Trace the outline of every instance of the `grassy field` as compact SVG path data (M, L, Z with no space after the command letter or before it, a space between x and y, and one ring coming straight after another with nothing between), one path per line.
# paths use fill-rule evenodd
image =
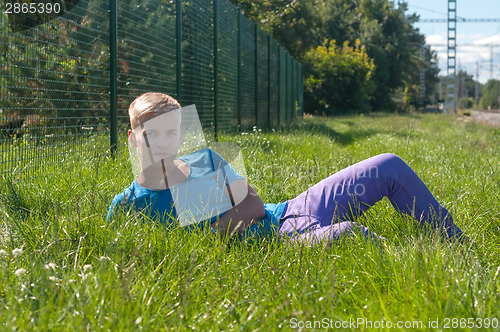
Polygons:
M124 147L116 160L104 156L80 159L75 157L61 158L62 170L44 169L37 178L27 182L3 180L0 195L0 330L214 330L289 330L301 327L305 330L344 326L348 330L410 326L423 331L451 328L455 330L500 329L500 130L479 125L460 117L439 115L376 115L333 118L306 118L301 123L276 131L258 131L224 136L220 139L237 143L242 147L249 182L266 202L283 201L294 197L319 180L356 162L380 153L391 152L398 154L417 172L440 202L452 212L456 222L473 241L451 243L419 228L416 221L396 213L385 199L360 218L360 222L388 239L386 245L376 245L358 237L327 245L290 247L271 237L255 243L223 240L209 232L189 233L178 228L170 229L131 216L122 216L109 226L105 220L110 200L133 180Z

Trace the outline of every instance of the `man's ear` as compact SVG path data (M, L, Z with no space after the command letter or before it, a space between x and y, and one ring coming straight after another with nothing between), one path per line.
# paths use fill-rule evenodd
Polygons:
M129 141L131 145L131 146L136 147L137 147L137 143L136 138L134 133L130 128L128 131Z

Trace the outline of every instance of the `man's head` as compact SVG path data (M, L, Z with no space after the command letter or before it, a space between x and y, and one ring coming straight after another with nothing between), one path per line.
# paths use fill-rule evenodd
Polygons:
M168 95L161 93L148 92L136 98L131 104L129 108L129 114L132 130L133 130L142 123L158 115L176 110L180 110L180 104L176 99Z
M129 133L129 140L131 145L136 148L141 164L141 168L144 169L157 163L162 159L169 164L175 159L180 145L180 139L181 135L180 128L181 121L180 106L177 100L165 94L149 92L140 96L132 102L129 108L129 115L132 129Z

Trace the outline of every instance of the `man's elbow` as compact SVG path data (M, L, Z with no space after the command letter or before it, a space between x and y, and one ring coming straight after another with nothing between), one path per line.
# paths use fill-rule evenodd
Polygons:
M254 207L254 211L255 215L254 222L258 222L260 220L265 217L266 213L262 199L257 195L253 196L252 194L252 206Z
M266 212L263 204L259 205L257 213L258 216L256 221L258 221L262 219L266 216Z

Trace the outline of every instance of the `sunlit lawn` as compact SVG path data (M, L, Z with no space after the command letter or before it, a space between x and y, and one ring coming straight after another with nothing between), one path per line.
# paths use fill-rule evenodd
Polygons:
M122 191L133 180L124 145L115 161L105 155L89 158L67 157L58 163L65 167L41 169L37 178L27 181L3 181L0 196L1 229L0 248L0 322L5 330L207 330L286 330L316 322L316 329L364 319L373 322L410 322L420 330L429 330L429 321L439 320L440 330L448 320L449 328L466 329L492 323L499 331L500 307L500 130L479 125L460 117L440 115L371 115L336 118L306 118L301 123L274 131L254 131L233 135L222 135L220 140L236 142L242 149L248 180L267 203L291 199L319 180L356 162L380 153L393 152L403 158L421 177L441 203L450 209L456 222L472 240L464 243L451 243L419 228L412 219L398 215L385 199L361 217L360 222L389 240L385 245L377 245L357 237L328 245L290 247L271 237L255 243L222 240L209 232L189 233L178 228L169 229L133 215L122 216L109 225L104 221L112 196Z

